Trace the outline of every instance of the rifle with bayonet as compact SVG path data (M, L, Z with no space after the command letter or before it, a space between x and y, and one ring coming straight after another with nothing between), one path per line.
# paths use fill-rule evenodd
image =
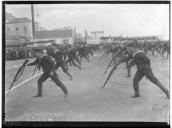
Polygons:
M24 70L26 65L26 64L30 61L26 58L23 63L19 68L15 76L9 89L10 90L15 82L20 78Z
M105 71L104 74L105 75L108 69L112 64L114 60L114 58L112 58Z
M112 75L114 71L116 68L116 64L115 64L109 74L102 88L103 89Z
M126 56L121 56L121 58L119 58L119 59L114 65L112 68L112 69L109 74L102 88L103 89L107 83L113 73L117 66L123 62L125 62L126 58L127 59L129 58ZM119 53L120 53L120 52L119 51ZM127 68L128 68L128 67L127 66Z

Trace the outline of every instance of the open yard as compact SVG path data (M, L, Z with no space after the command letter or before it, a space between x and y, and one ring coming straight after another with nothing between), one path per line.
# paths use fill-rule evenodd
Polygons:
M132 68L131 78L126 78L127 72L124 64L120 65L115 72L103 90L101 88L103 84L106 79L108 73L104 76L103 74L106 67L110 60L109 56L106 60L105 58L99 61L101 54L97 53L95 56L91 57L89 62L84 60L82 64L82 71L74 67L69 68L69 72L73 75L73 80L69 80L68 76L59 69L57 72L60 79L65 85L69 92L69 99L64 99L63 97L64 95L60 88L58 87L49 79L43 84L43 97L39 98L32 98L37 92L37 81L38 77L32 80L20 87L12 91L7 95L5 97L5 105L6 121L152 121L163 121L168 122L169 118L170 100L167 99L165 95L159 88L144 77L140 83L140 88L141 98L130 98L134 93L132 84L134 75L136 71L136 67ZM152 59L151 64L154 73L160 80L169 91L169 59L156 56L148 56ZM6 62L5 73L5 90L9 90L8 89L19 67L23 63L23 59L18 61L10 61ZM14 86L31 77L34 69L34 67L26 67L26 68L22 76L19 80ZM35 75L39 73L38 70Z

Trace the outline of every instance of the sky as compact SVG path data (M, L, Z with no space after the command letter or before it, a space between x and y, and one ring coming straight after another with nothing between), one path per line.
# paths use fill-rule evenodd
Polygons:
M105 35L120 36L122 33L122 36L141 36L160 35L167 39L169 38L169 4L36 4L34 6L35 20L40 23L38 24L42 27L48 30L56 29L69 26L73 28L76 27L77 32L82 32L83 34L85 30L89 31L104 30ZM11 13L16 17L27 17L31 18L31 9L30 5L24 4L26 5L19 4L21 5L12 5L9 4L5 6L6 12Z

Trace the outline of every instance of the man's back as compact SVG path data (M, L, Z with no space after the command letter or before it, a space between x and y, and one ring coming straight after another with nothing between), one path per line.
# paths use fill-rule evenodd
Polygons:
M138 53L137 51L133 57L136 64L138 66L147 64L150 65L150 60L146 55L146 54L140 51Z

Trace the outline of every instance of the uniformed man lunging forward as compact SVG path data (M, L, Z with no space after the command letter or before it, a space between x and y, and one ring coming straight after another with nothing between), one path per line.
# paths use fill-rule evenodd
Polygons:
M133 80L133 86L135 93L135 95L131 97L133 98L138 97L140 97L139 86L139 82L144 76L149 79L149 80L160 88L166 95L169 100L170 96L169 92L163 85L154 75L151 68L151 64L150 60L143 52L139 51L140 52L135 52L135 54L133 55L127 56L129 55L123 55L119 60L114 66L113 69L116 69L117 65L118 65L124 62L129 59L131 60L127 68L128 68L128 75L130 78L130 70L132 65L136 65L137 67L137 71Z
M62 68L63 72L65 72L70 78L71 81L73 79L72 76L68 71L67 65L65 64L65 60L63 56L64 56L61 50L57 50L56 48L56 50L53 57L54 57L56 62L55 67L56 71L60 66Z
M34 97L41 97L42 95L42 85L45 80L46 80L50 77L55 83L55 84L61 88L65 95L64 98L67 98L68 96L68 92L65 86L64 85L59 79L55 71L55 67L54 63L48 55L47 56L47 52L46 50L42 51L41 49L41 51L37 53L37 59L34 61L26 65L29 66L37 65L37 64L42 67L43 71L43 74L41 76L38 80L38 92L36 96Z

